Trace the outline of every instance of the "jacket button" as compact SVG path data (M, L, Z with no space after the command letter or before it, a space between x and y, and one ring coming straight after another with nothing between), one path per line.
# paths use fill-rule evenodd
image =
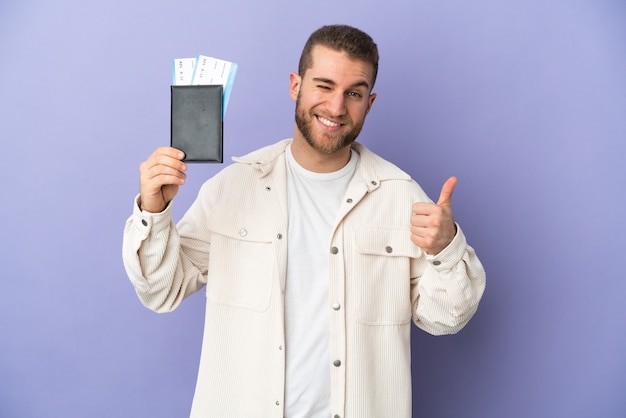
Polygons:
M387 253L391 253L393 252L393 248L391 246L387 246L385 249Z
M341 361L339 360L335 360L333 363L334 366L337 367L341 366Z
M348 203L352 203L353 201L353 199L349 198L345 201Z
M333 254L337 254L339 251L337 247L332 247L331 249L331 253Z
M438 260L434 260L432 264L436 266L439 266L441 263L442 262Z
M146 220L144 219L142 219L141 222L143 225L144 226L148 226L148 224Z
M239 234L242 238L243 237L247 236L248 232L245 228L241 228L243 229L240 229Z
M339 303L337 302L335 302L334 304L333 302L332 309L336 311L340 310L341 307Z
M280 233L278 233L277 236L278 239L282 239L283 237L284 236Z

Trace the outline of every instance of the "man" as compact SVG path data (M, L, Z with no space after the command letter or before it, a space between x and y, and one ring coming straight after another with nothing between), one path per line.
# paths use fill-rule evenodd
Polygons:
M355 142L376 97L372 92L378 68L377 46L367 34L346 25L324 26L310 36L301 56L298 74L290 74L290 94L296 102L296 121L293 137L239 158L203 185L197 199L177 226L170 218L171 202L185 179L184 152L160 146L141 166L140 194L125 229L123 255L128 275L145 307L161 312L174 310L186 296L206 286L207 297L204 338L197 385L191 412L192 417L266 417L407 418L411 416L410 319L421 329L436 335L458 332L475 313L485 285L485 271L452 216L451 196L456 183L454 176L445 183L436 205L407 174Z

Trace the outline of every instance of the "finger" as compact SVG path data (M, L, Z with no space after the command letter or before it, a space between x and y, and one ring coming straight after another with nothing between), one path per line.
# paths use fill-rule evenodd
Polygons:
M152 167L146 170L142 173L140 178L147 180L157 179L163 177L175 177L183 179L187 177L184 170L182 170L161 164Z
M442 187L439 199L437 202L437 205L442 205L451 206L451 202L452 194L456 185L458 181L457 177L453 176L446 181Z
M185 155L185 153L181 150L172 147L162 146L158 148L157 148L153 154L156 155L164 155L175 159L182 160L184 159Z
M417 202L412 205L412 215L423 215L427 216L431 215L435 206L433 203L427 202Z
M156 151L142 164L140 165L140 169L145 170L150 170L161 169L164 167L170 168L181 172L185 172L187 168L186 164L180 159L184 157L184 153L170 148L169 149L163 148L161 153L161 149Z
M154 158L163 158L176 160L181 162L185 157L185 153L181 150L171 147L162 146L162 147L157 148L153 154Z

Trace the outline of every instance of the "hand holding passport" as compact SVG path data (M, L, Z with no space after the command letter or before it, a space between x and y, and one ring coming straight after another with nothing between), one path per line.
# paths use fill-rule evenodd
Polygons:
M185 152L185 162L223 162L223 120L237 69L237 64L200 55L196 58L189 58L177 59L173 60L173 84L171 88L171 146Z

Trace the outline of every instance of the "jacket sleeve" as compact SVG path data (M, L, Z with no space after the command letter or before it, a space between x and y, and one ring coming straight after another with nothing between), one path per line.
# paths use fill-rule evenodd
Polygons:
M137 203L138 196L134 204L133 213L127 221L124 230L122 252L124 266L128 276L141 302L148 308L156 312L168 312L173 310L189 295L203 287L206 283L206 265L196 260L208 259L208 252L209 244L207 240L195 243L196 247L207 255L203 258L199 257L194 261L185 252L185 239L181 240L178 230L171 217L171 204L162 212L157 214L141 211Z
M469 321L476 311L485 288L486 280L485 271L473 248L466 244L466 239L461 229L457 224L457 234L451 243L440 253L436 255L426 255L413 261L412 269L414 273L411 278L413 309L413 321L420 328L434 335L454 334L463 328Z

